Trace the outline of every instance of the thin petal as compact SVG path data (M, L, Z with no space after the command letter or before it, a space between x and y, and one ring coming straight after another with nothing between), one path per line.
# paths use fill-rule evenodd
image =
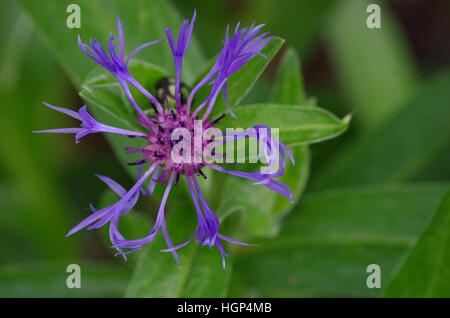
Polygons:
M127 191L119 184L115 181L108 177L100 175L95 175L100 179L106 184L117 194L121 197L123 197L126 193Z
M55 133L72 134L76 134L82 131L84 129L80 128L61 128L59 129L53 129L45 130L33 131L33 133Z
M116 22L118 34L119 42L119 51L120 57L123 61L124 57L124 48L125 44L123 28L121 21L119 17L116 17Z
M253 244L250 244L238 241L234 239L228 237L221 234L218 234L218 237L223 240L227 241L234 244L246 246L257 246Z
M164 212L167 199L172 187L174 179L174 173L170 177L167 185L158 211L158 215L154 226L146 237L140 239L132 240L124 240L120 242L116 243L115 248L119 247L120 248L135 248L140 247L152 241L155 237L158 231L165 223L164 216ZM166 241L170 248L172 245L169 235L165 236ZM178 257L174 255L176 258Z
M78 113L72 110L65 108L59 107L49 104L45 102L43 102L43 104L50 108L51 108L57 111L65 114L71 117L76 119L81 120L81 119Z
M165 40L158 40L154 41L146 43L143 44L138 47L129 54L125 62L126 65L128 65L129 61L138 53L145 48L146 48L160 42L162 42Z

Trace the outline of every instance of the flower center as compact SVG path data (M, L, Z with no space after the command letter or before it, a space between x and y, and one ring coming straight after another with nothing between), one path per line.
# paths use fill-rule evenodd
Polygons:
M147 155L149 161L154 160L163 160L167 161L167 164L173 162L172 158L172 150L177 144L183 141L183 136L177 136L174 132L180 128L187 132L192 141L194 137L194 120L188 115L184 113L178 114L173 111L169 112L164 114L159 114L154 127L147 137L148 142L146 155Z
M138 121L147 128L148 132L145 138L148 144L141 148L134 148L130 147L126 148L128 153L142 153L143 155L141 159L128 165L140 165L147 162L160 162L168 170L177 173L177 175L186 174L190 175L194 174L206 177L201 170L205 165L203 160L204 150L214 140L214 136L209 136L205 132L205 130L214 126L226 115L224 114L215 120L199 120L199 118L187 112L184 106L188 92L187 87L181 83L184 89L181 93L180 100L181 105L176 106L177 103L174 94L174 80L167 78L162 78L156 85L158 99L163 106L162 111L154 113L154 116L139 116ZM210 155L216 155L213 148Z

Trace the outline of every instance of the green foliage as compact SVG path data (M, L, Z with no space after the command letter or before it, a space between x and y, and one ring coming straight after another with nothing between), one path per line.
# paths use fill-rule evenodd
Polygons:
M271 33L276 34L284 38L288 39L289 44L295 47L303 56L312 50L314 44L322 29L327 17L333 10L337 1L323 0L308 1L290 0L283 0L283 6L280 2L271 0L259 0L253 2L252 10L244 11L243 19L250 23L254 21L267 24L267 27Z
M44 96L54 99L66 98L67 94L63 93L64 85L55 79L60 75L54 61L45 59L46 53L37 39L27 18L14 4L6 3L2 12L8 13L8 17L10 34L4 34L0 64L0 94L2 102L0 109L0 147L0 166L5 168L7 172L0 176L0 227L2 234L0 238L0 248L5 251L12 249L12 253L2 253L0 261L17 261L40 256L50 259L71 259L77 256L78 252L76 244L62 239L70 226L71 219L68 213L70 207L56 180L54 168L49 162L48 150L60 146L56 143L45 142L41 139L34 140L31 131L42 125L48 125L54 117L42 115L47 112L40 103ZM36 74L49 79L36 86ZM55 152L52 157L53 162L61 158ZM48 227L50 219L52 226ZM35 54L29 54L30 50Z
M112 266L107 264L90 262L83 262L79 263L80 267L81 288L75 288L71 289L66 286L66 280L70 274L66 272L67 263L57 262L43 262L33 263L25 264L11 264L0 268L0 297L5 298L18 298L41 297L45 298L50 297L54 298L77 297L121 297L126 284L130 277L130 272L123 268L118 266Z
M389 284L384 294L385 297L450 297L450 290L448 283L450 280L450 273L448 267L450 260L450 246L449 242L450 234L450 192L444 198L431 223L414 247L406 259L399 271L393 278Z
M375 127L393 114L417 87L418 77L402 35L389 12L387 1L380 4L382 29L369 29L366 25L366 20L369 15L366 11L367 6L375 1L363 0L348 0L337 3L336 8L331 15L327 33L327 43L331 50L332 58L337 69L338 81L350 104L351 110L356 112L360 128L366 131Z
M202 247L194 242L178 251L181 263L177 264L170 253L163 253L159 251L168 247L160 233L157 239L146 247L141 253L135 270L126 293L126 297L223 297L227 295L228 288L232 267L232 261L228 256L226 268L222 270L221 256L216 248ZM168 218L168 230L175 245L180 244L189 239L195 229L196 218L193 205L189 200L182 205L175 203Z
M253 185L251 181L241 179L237 177L229 176L222 177L224 185L221 194L218 212L224 219L233 213L237 213L242 216L243 227L241 231L251 233L259 236L272 237L278 233L280 225L280 217L289 212L300 198L301 194L305 188L309 172L310 156L308 149L304 146L293 149L297 165L293 166L289 163L284 176L279 179L290 187L293 193L294 202L290 202L287 198L273 192L263 186Z
M237 255L235 264L236 278L233 282L232 296L263 297L324 297L347 296L379 296L379 289L368 289L366 285L367 274L366 269L368 264L375 263L381 265L384 282L389 279L409 248L413 246L416 240L433 217L432 212L438 206L449 185L403 186L382 186L329 191L305 197L302 202L285 221L279 237L271 240L258 241L258 247L250 247Z
M130 53L135 48L141 44L159 39L165 39L164 28L168 26L177 29L181 26L182 18L174 9L169 1L161 0L153 0L149 1L141 0L132 1L108 0L93 1L87 0L76 1L82 9L82 29L70 29L65 27L67 16L61 13L65 12L68 4L62 1L43 0L45 1L21 0L23 5L43 34L50 48L56 55L61 64L76 84L81 85L93 68L94 63L81 52L77 45L77 37L79 33L85 43L90 37L97 37L101 43L107 43L107 38L112 30L116 34L115 16L121 18L126 38L126 52ZM145 50L138 56L148 61L172 71L173 67L173 60L168 46L159 44ZM184 71L185 81L191 83L198 71L198 65L203 65L203 56L194 36L190 44L189 51L184 60Z
M242 215L244 229L259 236L274 236L278 233L280 225L280 217L288 213L299 199L305 187L309 173L310 161L309 149L305 146L296 146L291 149L295 158L295 165L287 164L285 175L280 178L283 183L287 184L293 192L294 202L290 202L285 198L265 188L252 185L250 182L243 182L237 178L230 178L226 180L221 197L220 214L224 216L238 212ZM306 102L306 96L303 90L302 80L299 67L299 61L295 50L289 49L284 56L273 87L271 101L275 103L279 103L277 112L285 112L284 104L301 104ZM248 127L252 124L246 123L239 114L238 118L245 123L243 127ZM293 121L300 120L302 116L296 116ZM265 105L259 105L259 110L264 110ZM271 115L268 119L275 118Z
M280 139L286 146L295 146L323 141L337 136L344 132L348 127L351 117L347 116L341 120L326 110L313 106L288 105L278 104L256 104L252 105L244 105L237 108L234 112L238 119L226 118L217 126L221 128L230 127L237 127L248 128L257 125L265 125L274 128L279 128Z
M301 71L300 62L297 53L294 48L289 48L284 54L283 58L279 66L278 70L271 93L270 99L270 103L306 105L307 101L306 93L304 90L304 81L301 75Z
M404 182L412 179L437 158L447 149L450 141L450 127L448 123L450 119L450 92L448 88L450 81L450 73L444 73L431 80L420 90L391 118L369 135L362 136L346 149L341 152L323 171L314 185L315 189L331 188L359 184L368 184L386 182Z

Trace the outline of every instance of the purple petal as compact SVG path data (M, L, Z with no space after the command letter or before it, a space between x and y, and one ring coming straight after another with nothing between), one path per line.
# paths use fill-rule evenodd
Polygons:
M110 178L105 176L99 175L95 175L99 178L105 183L117 194L121 197L122 197L126 194L126 190L119 184Z
M224 90L224 85L228 78L246 64L254 57L260 54L261 50L269 43L272 37L267 37L268 33L265 33L258 35L264 25L253 26L248 28L239 29L239 23L231 39L229 37L228 26L227 29L226 36L223 42L224 46L217 59L215 65L218 69L217 79L214 84L207 99L208 101L208 106L202 118L203 120L207 119L212 110L218 91ZM196 114L200 111L198 107L194 113ZM203 109L204 105L202 102L201 106Z
M33 131L33 133L55 133L72 134L76 134L82 131L84 129L80 128L61 128L59 129L53 129L45 130Z
M85 219L76 226L70 230L67 236L71 235L76 232L88 226L94 222L100 219L99 223L103 224L109 221L109 220L113 220L114 216L119 216L131 210L134 205L136 201L133 196L136 196L136 192L139 193L139 190L142 184L151 174L154 170L158 164L153 164L127 193L125 193L118 202L108 207L98 210L93 209L95 212ZM97 225L91 226L92 229L98 227L98 223Z
M124 40L124 36L123 27L121 21L119 17L116 17L116 22L118 34L119 42L119 51L120 57L123 61L124 57L124 47L125 45Z
M167 185L158 211L158 215L154 226L147 236L143 238L134 240L124 240L117 242L114 246L115 248L119 247L120 248L137 248L142 246L152 241L155 237L158 231L161 227L165 227L164 212L165 207L167 199L172 187L174 179L174 173L170 177ZM174 247L167 232L164 237L169 248ZM175 253L174 256L177 260L178 258Z
M234 239L228 237L221 234L218 234L218 237L223 240L227 241L234 244L246 246L257 246L253 244L250 244L238 241Z
M67 237L81 230L102 217L109 212L109 208L104 208L106 209L101 209L96 211L92 214L86 218L77 225L70 230L66 236Z
M157 43L163 42L165 40L157 40L155 41L154 41L146 43L143 44L138 47L130 53L125 61L125 64L128 65L129 61L138 53L145 48L146 48L153 45Z
M173 57L175 65L176 73L176 78L175 95L178 107L180 107L180 94L181 76L183 59L189 45L193 30L194 25L196 18L196 12L195 10L191 21L187 20L184 21L178 33L178 37L176 43L175 42L174 37L170 28L166 28L166 35Z
M228 95L228 88L227 83L225 83L222 88L223 96L227 109L228 113L234 118L236 119L237 117L231 109L229 104Z
M49 104L45 102L43 102L43 104L50 108L51 108L57 111L65 114L71 117L76 119L81 120L81 119L78 113L72 110L65 108L59 107Z

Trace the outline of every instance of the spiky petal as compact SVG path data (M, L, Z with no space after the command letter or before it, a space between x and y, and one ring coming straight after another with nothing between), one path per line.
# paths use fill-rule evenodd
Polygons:
M119 134L128 136L139 137L144 137L147 135L145 133L118 128L100 123L88 112L86 104L80 108L78 112L73 111L65 108L54 106L44 102L44 105L57 111L65 114L71 117L81 121L81 128L69 128L55 129L34 131L34 133L52 133L75 134L76 143L79 143L81 138L89 134L96 133L106 133Z

